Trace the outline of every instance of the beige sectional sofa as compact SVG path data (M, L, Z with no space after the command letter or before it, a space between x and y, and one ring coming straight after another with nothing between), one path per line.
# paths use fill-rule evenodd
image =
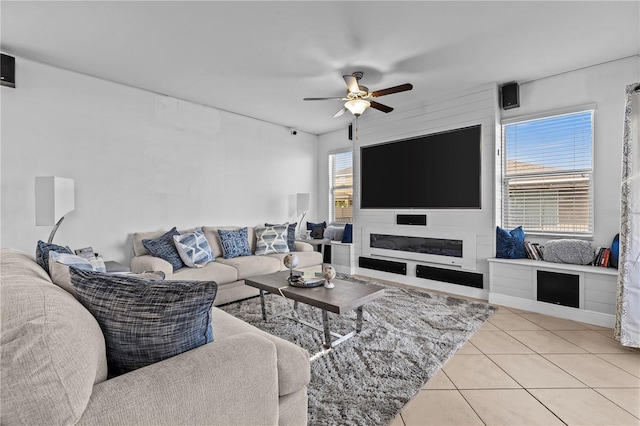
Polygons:
M87 309L68 292L54 284L44 270L28 254L4 248L0 253L1 349L0 359L1 375L0 424L60 425L65 424L130 425L190 424L227 425L307 424L307 387L310 377L308 352L295 345L264 332L214 307L213 314L214 342L113 378L108 378L105 340L99 324Z
M148 271L161 271L165 273L166 279L177 280L209 280L216 281L218 285L218 292L214 305L219 305L258 295L260 290L245 285L244 280L251 277L286 270L282 260L286 254L275 254L245 256L228 259L223 259L223 251L217 229L236 230L241 227L228 226L224 227L201 226L202 230L212 250L215 260L200 268L194 268L184 267L174 272L172 266L165 260L151 256L142 243L143 239L153 239L162 236L166 231L146 232L133 233L133 252L134 256L131 261L131 271L137 273ZM323 260L321 253L314 251L313 246L305 242L295 241L295 252L299 260L298 268L302 268L321 265ZM254 227L248 227L248 236L251 252L255 254L256 242L255 231ZM194 229L180 230L180 233L193 232Z

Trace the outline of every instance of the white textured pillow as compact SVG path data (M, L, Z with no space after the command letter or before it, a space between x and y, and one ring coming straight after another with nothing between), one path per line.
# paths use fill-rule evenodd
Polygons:
M201 228L197 228L194 232L180 235L174 235L173 238L176 248L181 259L188 267L199 268L214 260L211 248Z
M105 263L101 257L87 258L81 256L53 251L49 251L49 270L52 282L65 290L75 296L75 289L70 281L69 267L73 267L80 269L101 272L106 272Z
M325 230L323 236L324 238L335 241L341 241L344 233L344 226L339 226L329 225Z
M288 229L288 223L284 223L286 224L274 225L266 227L259 226L255 228L257 242L256 243L256 248L255 255L262 255L272 253L287 253L290 251L287 243Z

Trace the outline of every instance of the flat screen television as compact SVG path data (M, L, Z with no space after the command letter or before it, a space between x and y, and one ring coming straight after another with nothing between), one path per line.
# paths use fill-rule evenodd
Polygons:
M361 209L481 209L481 124L468 127L401 140L361 147Z

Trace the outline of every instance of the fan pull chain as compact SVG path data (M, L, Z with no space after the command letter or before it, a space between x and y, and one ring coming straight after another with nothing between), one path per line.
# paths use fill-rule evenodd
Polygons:
M357 140L359 139L358 132L358 116L355 116L355 140Z

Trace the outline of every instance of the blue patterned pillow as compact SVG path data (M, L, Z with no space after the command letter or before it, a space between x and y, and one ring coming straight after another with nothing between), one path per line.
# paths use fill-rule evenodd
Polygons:
M288 225L287 234L287 244L290 252L292 252L296 250L295 246L295 242L296 236L295 234L297 223L291 223ZM278 224L273 224L265 223L265 226L274 226Z
M223 258L228 259L243 256L251 255L251 251L248 239L248 229L246 227L236 230L225 230L219 229L218 231L223 251Z
M289 248L287 242L288 223L285 224L262 227L255 227L256 237L256 255L261 255L273 253L289 253Z
M99 323L105 338L109 374L122 374L188 351L213 341L213 333L211 323L211 309L217 293L217 284L212 281L152 281L127 275L115 274L106 274L70 268L71 282L75 288L77 298L91 313Z
M175 271L185 266L176 248L173 238L174 235L180 235L174 226L171 230L159 237L154 239L143 239L142 242L143 246L147 249L152 256L164 259L172 265L174 271Z
M55 251L59 253L73 254L72 250L68 247L64 247L51 243L46 243L40 240L37 243L35 261L50 275L49 264L49 251Z
M524 246L525 234L521 226L520 226L510 231L508 231L500 227L497 227L496 232L496 257L501 258L512 259L527 258L526 252Z
M195 232L172 236L177 250L181 258L186 265L190 267L202 267L214 260L211 248L206 238L203 233L201 228L197 228Z

